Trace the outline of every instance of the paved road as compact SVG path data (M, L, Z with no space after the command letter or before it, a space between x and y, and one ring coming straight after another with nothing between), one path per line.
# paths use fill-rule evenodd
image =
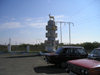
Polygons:
M39 56L29 55L25 56L17 55L4 54L0 54L0 75L68 75L64 69L62 69L58 68L53 65L50 65L46 64L46 63L43 59L43 57Z

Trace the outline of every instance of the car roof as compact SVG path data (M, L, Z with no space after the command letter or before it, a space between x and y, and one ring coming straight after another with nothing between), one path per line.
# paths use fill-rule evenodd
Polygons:
M77 46L61 46L61 48L83 48L85 47Z

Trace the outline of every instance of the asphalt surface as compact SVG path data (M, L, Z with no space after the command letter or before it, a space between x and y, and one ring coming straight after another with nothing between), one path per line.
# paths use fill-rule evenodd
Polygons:
M29 54L24 55L20 54L12 54L14 55L10 54L0 54L0 75L68 75L65 70L66 69L62 69L54 66L55 65L49 64L49 65L44 61L42 56L32 55L34 54L28 55Z

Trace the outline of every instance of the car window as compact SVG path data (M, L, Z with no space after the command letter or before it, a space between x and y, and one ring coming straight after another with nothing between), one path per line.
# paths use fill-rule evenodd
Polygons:
M66 54L73 55L74 53L74 52L73 48L68 48L66 52Z
M70 50L72 49L65 48L64 47L60 53L62 55L68 55Z
M59 53L65 55L66 54L67 48L63 48L61 52Z
M74 49L75 54L78 55L79 53L80 52L76 49Z
M60 54L62 50L62 48L57 48L59 49L55 52L58 54Z
M69 50L67 48L66 53L67 56L69 54Z
M100 50L96 49L95 49L89 54L94 54L98 56L100 56Z
M79 54L86 54L86 51L84 49L80 48L78 48L77 51Z

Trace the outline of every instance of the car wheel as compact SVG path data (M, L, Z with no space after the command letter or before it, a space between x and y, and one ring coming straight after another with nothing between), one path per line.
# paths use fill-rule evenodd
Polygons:
M70 73L70 70L67 68L65 69L67 73Z

